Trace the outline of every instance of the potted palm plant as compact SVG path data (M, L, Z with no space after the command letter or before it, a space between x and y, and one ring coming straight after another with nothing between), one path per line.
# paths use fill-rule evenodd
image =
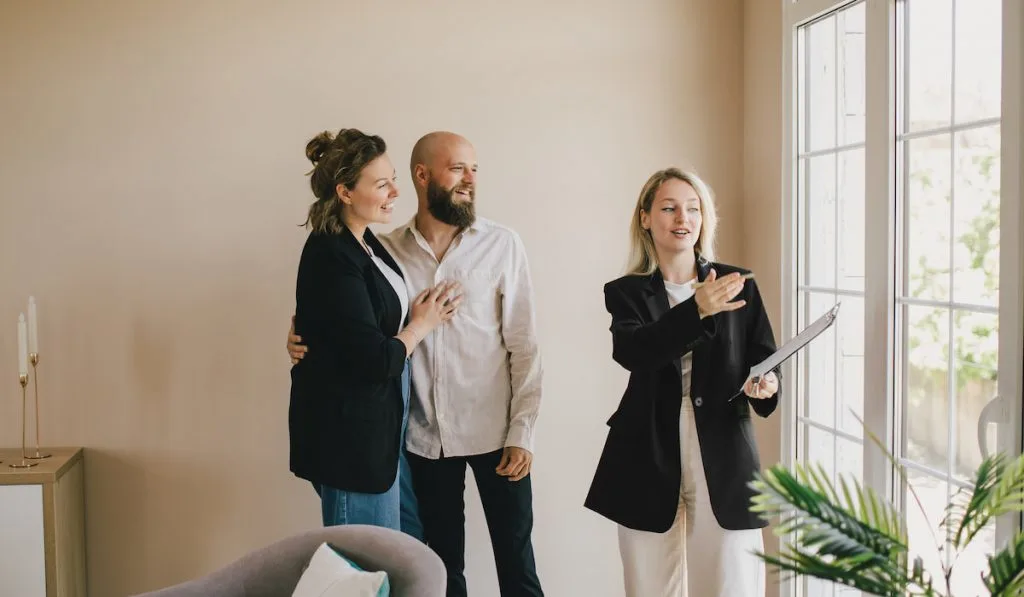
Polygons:
M813 577L859 589L866 594L884 596L950 597L952 574L959 554L975 539L986 524L1005 514L1024 512L1024 456L1011 461L1000 454L984 458L976 470L972 489L960 491L949 503L939 526L943 532L937 537L947 537L955 555L942 565L942 578L934 578L926 571L921 557L910 557L905 520L894 507L854 481L840 478L837 488L820 466L773 467L758 475L751 485L756 492L751 509L766 519L777 518L775 534L784 540L779 555L756 554L769 566L785 574ZM1003 597L1024 595L1024 533L1017 533L1009 543L996 553L987 555L988 567L981 577L989 595ZM876 440L872 438L887 455L906 484L906 472ZM908 484L918 508L922 507L913 487ZM936 540L936 550L943 547Z

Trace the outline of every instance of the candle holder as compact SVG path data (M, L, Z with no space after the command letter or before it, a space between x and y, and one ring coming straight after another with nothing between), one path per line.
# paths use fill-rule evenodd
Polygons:
M32 378L34 390L35 412L35 434L36 446L34 455L27 456L28 459L39 460L52 457L50 453L40 453L39 427L40 429L39 407L38 376L37 366L39 361L39 354L34 352L29 354L29 359L32 366Z
M39 464L35 462L27 462L25 439L26 435L25 429L26 425L26 387L28 383L28 374L19 374L19 382L21 386L23 407L22 410L22 458L20 463L10 463L9 467L18 469L34 467Z

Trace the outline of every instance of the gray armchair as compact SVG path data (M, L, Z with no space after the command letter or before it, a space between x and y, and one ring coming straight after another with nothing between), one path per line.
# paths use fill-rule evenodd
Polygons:
M226 567L200 578L137 597L290 597L314 552L325 541L365 570L387 572L393 597L444 597L446 589L446 571L439 557L424 544L398 531L372 526L346 525L318 529L285 539L250 553Z

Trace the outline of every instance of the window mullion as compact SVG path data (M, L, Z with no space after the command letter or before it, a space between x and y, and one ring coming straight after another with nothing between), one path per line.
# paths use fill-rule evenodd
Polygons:
M894 347L893 336L896 244L895 239L896 212L895 207L895 159L896 125L894 116L895 98L895 3L891 0L867 0L865 17L866 77L865 222L865 347L873 347L865 351L864 372L864 413L867 430L883 441L889 451L893 449L894 394L893 389L894 367ZM878 449L868 448L864 454L864 483L882 496L894 498L893 470L887 458Z

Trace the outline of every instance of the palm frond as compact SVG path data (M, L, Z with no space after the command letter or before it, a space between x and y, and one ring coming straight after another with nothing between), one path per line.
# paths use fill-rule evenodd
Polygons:
M877 569L868 566L867 557L861 557L864 561L857 567L856 557L845 560L829 560L814 554L805 553L787 547L777 557L758 552L754 553L768 564L790 575L815 577L819 579L852 587L872 595L899 597L905 596L910 581L902 576L895 577L888 576Z
M1008 513L1024 511L1024 459L1019 458L1010 464L1003 454L996 454L985 458L977 468L972 491L962 490L957 493L947 509L943 525L951 531L953 544L958 550L969 544L982 529L993 519Z
M906 471L906 467L901 464L889 450L879 437L875 434L870 429L859 415L851 409L852 416L860 423L865 434L887 459L893 467L893 470L898 474L903 485L908 491L916 504L919 512L925 521L933 542L934 548L941 551L943 543L940 543L928 514L916 490L910 482Z
M802 574L819 575L830 574L824 578L866 590L871 586L904 588L909 582L905 562L907 546L901 518L892 507L881 502L873 492L863 490L859 484L843 481L841 498L821 468L796 466L793 473L780 466L773 467L756 477L751 486L756 492L751 509L765 519L780 518L775 530L776 535L794 534L799 550L789 548L782 560L765 562Z
M755 491L750 510L767 520L778 518L774 533L785 540L781 552L774 555L755 553L758 557L787 576L808 576L854 588L864 593L881 596L911 595L919 597L934 597L938 595L920 557L910 559L906 525L899 511L856 481L840 477L837 484L831 483L831 475L820 466L797 464L790 468L775 466L756 476L749 486ZM1024 455L1010 462L1002 454L984 458L975 473L972 486L957 493L946 509L940 526L927 525L940 556L948 546L953 548L956 557L941 564L945 594L949 594L953 568L968 545L994 520L1007 514L1024 512ZM988 558L988 570L980 576L992 596L1006 597L1024 595L1024 533L1018 533L1008 546ZM927 521L928 517L904 467L897 461L880 440L865 427L865 434L890 461ZM945 530L945 539L940 542L936 533L937 528Z
M994 555L989 557L989 570L987 574L983 574L982 578L992 597L1007 597L1021 595L1024 591L1024 532L1015 536L1008 546Z
M959 548L971 540L988 519L988 505L1005 464L1002 453L983 459L976 471L972 489L961 488L954 496L946 510L946 514L942 524L951 531L953 545Z
M775 466L756 476L751 486L757 493L752 500L751 511L758 513L765 519L780 517L780 532L787 533L799 530L806 531L834 529L849 535L850 539L880 554L906 551L906 536L902 519L893 507L881 501L873 491L865 489L857 482L840 479L842 496L835 489L822 468L797 464L790 470L781 466Z

